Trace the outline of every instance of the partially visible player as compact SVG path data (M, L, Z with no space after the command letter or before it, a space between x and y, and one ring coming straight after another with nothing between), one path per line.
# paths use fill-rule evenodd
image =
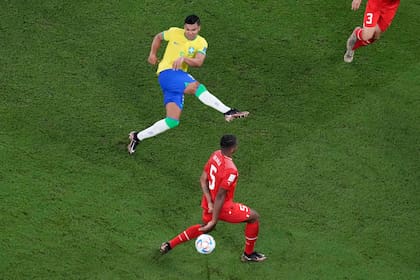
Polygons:
M186 16L183 29L172 27L167 30L157 34L152 41L148 62L153 65L159 63L157 71L159 83L163 92L164 105L166 110L166 117L158 121L151 126L139 132L135 131L130 132L129 136L130 142L128 146L128 150L129 154L133 154L140 141L154 136L179 125L184 103L184 94L194 94L202 103L213 108L223 114L226 121L230 121L237 118L247 117L250 112L244 111L243 112L227 106L207 90L207 88L188 73L188 67L201 67L204 62L208 45L206 40L198 34L201 28L200 20L198 16L194 15ZM158 51L163 40L168 41L163 58L160 63L157 56Z
M344 61L348 63L353 62L354 51L360 47L367 46L380 38L381 33L385 32L390 25L395 15L400 3L400 0L368 0L364 14L363 27L356 27L348 39L346 44L347 49L344 56ZM352 10L358 10L362 0L352 0Z
M159 251L164 254L178 245L193 239L197 238L200 234L210 232L216 225L219 220L231 223L246 223L245 230L245 248L240 260L244 262L261 262L267 259L265 255L254 251L255 244L258 237L259 227L259 216L256 211L241 203L234 202L234 194L238 176L238 171L231 157L236 151L238 147L235 135L224 135L221 139L220 143L221 149L214 152L210 157L205 166L200 178L200 182L203 193L201 206L203 210L202 215L204 226L198 224L191 226L179 234L169 241L162 244Z

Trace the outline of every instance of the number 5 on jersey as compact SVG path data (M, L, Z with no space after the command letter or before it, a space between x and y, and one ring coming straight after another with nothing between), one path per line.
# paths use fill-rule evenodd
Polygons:
M240 211L249 212L249 208L246 206L242 204L239 204Z
M215 188L216 179L215 175L217 172L217 168L213 164L210 166L210 170L209 175L210 175L209 186L209 190L214 190Z
M209 182L209 190L213 190L215 189L216 179L216 174L218 170L216 166L212 164L211 163L209 173L210 177ZM230 186L230 184L234 182L236 178L236 174L230 174L227 181L228 181L228 185Z

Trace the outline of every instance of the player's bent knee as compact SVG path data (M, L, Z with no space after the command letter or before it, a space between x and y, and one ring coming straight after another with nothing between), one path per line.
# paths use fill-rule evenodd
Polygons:
M362 40L367 41L371 39L375 36L375 33L376 29L374 28L364 28L362 34Z
M176 127L179 126L180 121L179 120L168 117L167 118L166 116L165 121L169 128L171 128L171 129Z
M189 94L195 94L200 84L200 83L196 81L196 82L189 83L186 87L184 91L184 93Z
M260 216L259 216L258 212L254 211L256 210L251 209L251 213L249 218L248 221L249 222L255 222L259 221Z

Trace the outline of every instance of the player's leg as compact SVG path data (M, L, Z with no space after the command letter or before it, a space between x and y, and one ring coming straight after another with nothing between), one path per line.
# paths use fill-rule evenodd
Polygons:
M250 208L250 216L246 221L245 232L245 239L246 239L244 252L240 259L244 262L249 262L251 261L256 262L260 262L266 259L265 255L254 250L255 244L257 240L259 231L259 214L254 210Z
M380 7L375 4L376 3L372 4L372 1L368 1L367 4L364 15L363 28L359 27L356 27L348 38L346 46L346 51L344 55L344 61L348 63L352 62L354 57L354 51L360 47L369 45L375 41L375 35L378 29L377 24L381 14Z
M191 226L170 240L166 242L162 243L162 244L160 248L160 252L163 254L167 253L170 250L174 248L180 244L191 240L196 238L203 233L198 229L203 225L197 224L192 226Z
M188 84L185 89L184 92L186 94L195 94L195 95L201 102L210 107L222 113L224 113L228 112L231 108L228 107L216 97L208 91L207 91L205 87L197 81Z
M167 253L168 251L172 249L176 246L180 244L196 238L204 232L199 231L199 229L202 225L197 224L190 227L176 236L172 239L166 242L162 243L162 244L160 248L160 252L163 254ZM203 224L207 224L212 218L212 214L208 213L208 209L203 209L202 216Z
M183 91L185 86L182 79L184 77L177 72L179 71L164 71L159 74L159 82L163 91L164 103L166 111L166 118L160 120L156 122L151 126L139 132L135 131L130 132L129 136L130 142L128 146L128 150L129 154L133 154L138 144L145 139L153 137L170 129L178 126L183 107L184 98Z
M259 228L259 214L254 210L243 204L239 203L234 203L228 208L224 208L220 214L219 219L230 223L246 223L245 230L245 245L244 252L241 257L242 262L262 262L267 258L264 254L257 252L254 250L256 242L258 238Z
M361 47L366 46L373 43L380 35L380 30L378 26L367 28L356 27L350 36L347 41L346 48L347 48L344 57L344 61L349 63L353 61L354 55L355 50Z
M224 114L225 120L229 122L234 119L247 117L250 113L246 111L240 111L234 108L231 108L227 106L215 96L207 90L207 89L204 85L199 83L197 80L188 84L183 93L190 94L194 94L201 102L210 107Z
M380 39L382 33L386 31L392 22L397 10L399 5L399 1L394 2L396 3L390 4L383 4L380 9L372 7L369 7L369 12L365 12L364 28L355 30L357 41L354 45L352 49L353 51L360 47L366 46Z
M352 62L353 61L354 53L353 47L357 41L357 38L355 32L361 27L356 27L351 34L347 40L346 45L346 51L344 55L344 61L348 63Z
M169 102L165 105L166 111L166 118L160 120L155 123L151 126L137 133L137 139L141 141L145 139L153 137L169 129L177 127L179 124L180 117L182 112L181 108L174 102Z
M166 111L166 118L160 120L156 122L151 126L139 132L134 131L130 132L129 136L130 142L128 146L128 150L129 154L134 154L136 147L139 143L145 139L153 137L170 129L178 126L180 122L179 120L182 112L182 110L176 102L169 102L165 105Z
M380 36L381 30L380 30L378 25L377 25L373 27L355 28L355 33L357 40L355 44L353 45L352 50L354 51L359 48L365 46L369 45L376 41Z

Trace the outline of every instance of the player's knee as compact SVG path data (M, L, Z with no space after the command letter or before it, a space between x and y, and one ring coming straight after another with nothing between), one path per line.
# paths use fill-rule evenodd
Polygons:
M248 221L252 223L255 222L259 221L260 217L260 215L256 211L252 209L251 212L250 216Z
M165 121L169 128L171 128L171 129L176 127L179 126L180 121L179 120L168 117L167 118L166 116Z
M362 37L361 35L363 41L367 41L373 38L374 38L375 32L376 34L376 29L374 28L364 28L362 33Z
M200 83L196 81L196 82L189 83L186 87L184 91L184 93L191 94L195 94L200 85Z

